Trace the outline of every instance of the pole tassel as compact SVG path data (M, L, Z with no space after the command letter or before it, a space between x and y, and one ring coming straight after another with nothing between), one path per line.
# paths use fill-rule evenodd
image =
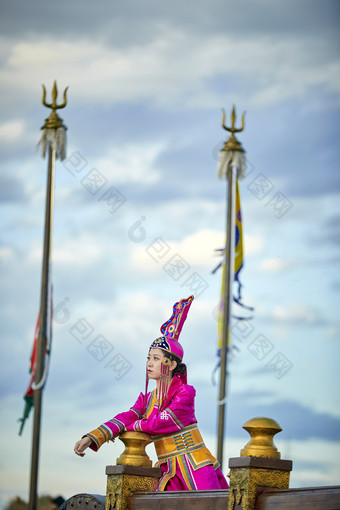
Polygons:
M222 150L219 155L219 159L218 168L217 174L220 179L228 179L228 173L232 167L237 167L237 178L240 178L244 177L245 170L246 166L246 160L245 153L241 151L227 150Z
M38 143L37 147L41 146L42 157L45 158L48 146L50 145L53 151L55 151L56 159L64 160L66 157L66 129L62 126L56 129L54 128L42 128L42 135Z

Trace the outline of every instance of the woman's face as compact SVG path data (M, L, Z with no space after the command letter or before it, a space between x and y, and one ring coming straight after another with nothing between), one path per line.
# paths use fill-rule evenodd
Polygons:
M163 351L159 348L151 348L148 355L147 360L147 370L148 378L158 381L160 380L161 370L162 361L165 356ZM177 365L176 361L171 361L168 366L171 373Z
M162 359L164 358L164 354L162 350L159 348L151 348L149 352L149 354L147 358L147 370L148 378L156 380L156 381L160 379Z

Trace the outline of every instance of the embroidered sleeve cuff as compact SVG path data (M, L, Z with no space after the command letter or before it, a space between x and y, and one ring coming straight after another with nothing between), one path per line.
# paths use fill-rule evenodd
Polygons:
M113 436L111 430L106 427L103 425L85 435L88 437L92 440L93 444L89 447L95 451L96 451L101 447L103 443L109 441Z

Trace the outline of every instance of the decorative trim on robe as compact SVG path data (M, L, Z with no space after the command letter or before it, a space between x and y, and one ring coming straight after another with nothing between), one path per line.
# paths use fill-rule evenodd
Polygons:
M162 476L159 481L159 484L157 488L157 491L164 491L165 487L169 480L175 476L176 472L176 459L174 458L175 459L170 459L167 465L168 465L168 469Z
M196 423L184 428L179 432L172 434L161 436L154 436L153 438L158 458L158 462L154 466L158 467L166 463L168 468L161 479L159 486L157 490L164 490L166 484L176 473L176 459L183 478L189 490L193 490L197 489L194 477L193 472L205 466L211 465L216 471L220 466L220 464L207 448L198 429Z

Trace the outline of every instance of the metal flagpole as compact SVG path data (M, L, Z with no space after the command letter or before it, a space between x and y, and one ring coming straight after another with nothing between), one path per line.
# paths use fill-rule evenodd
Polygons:
M224 146L220 153L218 173L219 178L226 179L228 183L227 190L227 210L226 233L225 256L223 275L224 290L223 303L223 339L220 356L220 381L218 405L218 430L217 457L222 469L223 465L223 452L224 436L226 424L226 407L227 393L226 389L228 380L228 347L230 335L232 292L232 286L234 278L235 225L235 202L236 178L241 177L245 167L245 153L240 143L236 138L234 132L241 132L244 128L244 113L242 116L242 121L241 128L235 128L236 115L234 106L231 116L231 128L225 126L225 113L223 110L223 115L222 124L223 128L232 134Z
M45 120L45 124L42 128L43 133L39 144L41 144L43 157L45 157L47 145L48 147L48 165L45 218L42 272L39 329L37 352L37 363L34 383L32 387L34 391L34 415L32 445L30 483L29 510L36 510L37 506L37 496L39 452L42 405L42 394L46 377L46 353L48 337L49 333L48 328L48 317L50 313L50 270L51 250L53 203L54 178L55 168L55 159L65 159L66 137L66 128L56 113L56 109L63 108L66 106L66 88L64 92L64 99L62 105L57 105L57 87L55 81L52 91L52 104L46 104L46 90L43 85L43 96L42 101L44 105L52 109L50 116Z

